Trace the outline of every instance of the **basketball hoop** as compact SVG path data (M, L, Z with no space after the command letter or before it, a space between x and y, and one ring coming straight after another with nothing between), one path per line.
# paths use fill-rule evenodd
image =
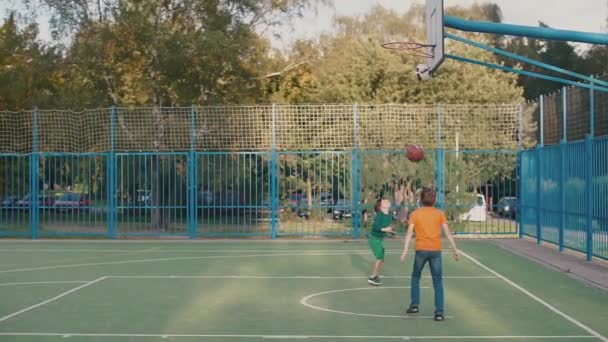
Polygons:
M427 51L433 51L435 46L434 45L422 44L414 42L388 42L390 43L385 43L380 46L386 49L398 51L402 51L407 54L419 57L434 58L433 53Z

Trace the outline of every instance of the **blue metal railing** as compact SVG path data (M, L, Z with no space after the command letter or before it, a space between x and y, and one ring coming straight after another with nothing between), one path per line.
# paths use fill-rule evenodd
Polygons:
M545 97L540 97L538 147L522 151L524 135L521 112L517 138L520 150L448 149L442 129L442 106L437 106L437 148L425 150L426 158L417 164L409 161L405 150L372 150L359 148L359 107L353 106L354 147L342 150L316 150L284 151L276 148L276 109L272 106L271 147L268 151L201 151L196 148L196 107L190 108L188 136L191 145L179 151L163 152L115 151L115 109L110 110L110 150L93 153L58 153L39 150L38 111L32 111L32 149L28 154L0 153L0 236L42 237L55 236L74 236L119 238L129 236L155 236L212 237L263 236L273 238L288 236L334 236L358 238L366 235L372 224L374 203L381 196L394 200L397 192L404 196L404 202L393 206L394 213L407 206L409 214L418 207L417 190L424 186L433 186L438 192L438 207L445 210L456 233L466 235L526 235L570 249L586 252L587 258L608 258L608 138L596 136L596 131L605 132L601 109L600 95L589 92L589 132L583 141L566 141L572 129L567 127L569 120L581 121L566 104L574 92L562 89L561 140L559 144L545 146L545 122L554 121L557 111L545 110ZM404 233L405 224L394 222L398 232Z
M379 195L393 200L396 189L408 187L409 196L401 206L408 206L411 212L417 207L416 189L434 182L436 174L441 174L445 198L440 205L452 215L454 229L460 234L516 234L517 230L514 214L505 214L497 201L502 198L517 197L515 181L515 151L480 151L426 150L427 158L418 164L410 162L405 151L373 151L356 149L349 151L200 152L192 150L184 152L116 152L71 154L42 152L32 155L0 154L0 195L3 200L0 215L0 235L37 237L56 236L94 236L116 238L131 236L182 236L187 237L230 236L339 236L359 238L369 230L373 217L373 206ZM468 212L479 211L476 217L467 217ZM406 226L395 222L402 233Z
M589 261L593 256L608 260L608 138L593 138L589 136L583 141L563 143L521 152L522 164L521 178L524 180L522 198L522 234L537 238L538 242L545 241L557 244L561 251L565 248L585 252Z

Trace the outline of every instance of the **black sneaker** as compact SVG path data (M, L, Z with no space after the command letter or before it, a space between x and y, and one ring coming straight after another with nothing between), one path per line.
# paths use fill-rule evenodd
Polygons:
M415 314L419 313L419 307L414 305L410 305L406 311L407 314Z
M434 316L434 320L437 321L444 321L445 319L444 314L443 316L443 312L435 312Z
M379 276L375 276L373 277L369 277L368 279L368 283L372 285L377 286L381 285L381 282Z

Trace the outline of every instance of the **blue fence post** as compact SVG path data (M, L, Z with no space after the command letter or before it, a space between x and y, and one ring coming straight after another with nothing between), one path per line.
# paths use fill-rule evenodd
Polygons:
M537 194L536 201L536 230L537 244L541 245L542 241L542 232L541 211L541 207L542 175L542 153L543 147L539 145L536 148L537 171L536 186L536 196Z
M110 149L108 153L107 170L108 179L107 186L107 206L108 214L107 212L108 221L107 226L109 238L114 239L116 238L117 225L116 190L116 172L117 170L116 165L115 142L115 120L116 110L115 106L112 106L110 114Z
M192 105L190 112L190 147L188 157L188 172L187 183L188 195L187 204L188 226L188 230L190 239L194 239L196 234L197 220L197 165L195 147L195 142L196 138L195 133L195 123L196 107Z
M560 252L564 252L565 216L565 212L566 208L565 203L565 194L564 190L565 178L565 165L566 161L565 156L565 152L567 140L567 87L563 87L562 92L562 128L563 126L562 138L559 145L559 153L560 157L559 166L559 178L560 208L559 231L558 243Z
M518 125L518 141L517 166L517 184L516 191L518 192L516 197L518 202L517 221L517 227L519 235L519 238L523 238L523 222L522 218L523 208L523 180L524 180L522 160L523 146L523 104L519 104L518 117L519 122Z
M593 189L594 191L593 182L593 171L594 163L593 143L595 132L594 122L595 120L595 106L594 91L592 87L590 90L590 128L589 133L585 137L586 176L586 196L587 194L586 203L586 226L587 230L586 247L586 257L587 261L591 261L593 256L593 200L594 196Z
M271 121L271 155L269 168L271 173L269 173L270 179L269 181L270 185L271 219L271 239L276 239L279 227L279 204L278 181L278 157L276 149L276 104L273 104L271 111L272 120Z
M436 172L435 175L436 179L437 197L437 206L441 209L445 209L445 186L444 182L445 162L445 158L443 146L442 127L442 106L440 103L437 107L438 125L438 137L436 153L435 160L436 158L435 167Z
M541 221L541 201L542 179L543 169L541 164L542 162L542 155L543 147L539 145L536 148L536 202L536 243L540 245L542 241L543 237L543 233Z
M38 135L38 110L36 107L33 112L33 131L32 152L30 156L30 209L30 217L29 224L31 239L37 239L39 231L39 158Z
M523 230L523 219L522 221L523 213L523 186L523 181L524 179L522 150L520 150L517 154L516 166L517 170L517 185L516 189L517 193L517 202L518 208L517 215L516 220L517 218L517 224L518 234L519 238L523 238L524 233Z
M592 138L595 136L595 100L594 95L595 97L594 91L594 87L590 88L590 117L589 115L590 121L590 133L589 133ZM592 75L591 78L595 78Z
M351 216L352 234L354 239L357 240L360 234L360 225L359 188L360 161L359 160L359 108L357 103L353 107L353 117L354 139L354 146L351 158Z
M544 96L540 94L539 99L539 117L540 125L539 144L542 148L544 145Z
M586 252L588 261L592 261L593 249L593 222L592 217L593 195L593 149L593 139L590 133L585 136L585 144L584 142L585 149L586 171L585 183L586 203L585 207L586 211L586 231L587 235L586 242Z
M541 244L543 239L542 234L542 227L541 212L542 200L541 202L542 194L541 196L542 188L542 177L543 173L542 162L542 151L544 147L544 97L542 94L539 99L540 101L540 136L539 143L536 148L537 170L537 177L536 192L537 196L536 203L536 217L537 221L536 228L537 244Z
M559 235L559 251L562 252L564 251L565 220L566 205L564 186L565 182L566 154L566 149L567 143L565 139L561 139L559 146L559 153L560 157L559 166L559 178L558 185L559 183L560 205Z

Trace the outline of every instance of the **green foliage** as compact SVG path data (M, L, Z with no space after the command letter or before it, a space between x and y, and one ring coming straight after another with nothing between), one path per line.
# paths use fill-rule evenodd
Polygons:
M501 47L507 50L532 59L579 73L587 75L599 75L608 73L608 47L599 45L594 45L585 50L581 53L577 53L575 46L567 42L559 41L547 41L536 39L521 37L515 37L501 42ZM541 95L550 93L562 87L563 84L551 81L520 75L518 79L518 84L524 88L524 97L527 99L534 99ZM501 58L505 65L510 66L520 67L524 70L530 71L573 80L579 80L560 73L553 72L542 68L527 64L522 64L510 58L502 57ZM545 27L550 27L542 22L538 26Z
M0 109L61 108L78 109L113 105L134 106L170 106L202 104L271 102L286 103L352 102L363 103L501 103L517 101L523 96L531 98L558 88L558 84L450 61L446 61L432 82L416 82L412 71L420 59L382 49L381 43L405 40L424 41L423 5L414 5L403 15L377 6L361 17L337 17L334 24L335 31L312 40L296 42L285 54L272 50L268 41L261 34L273 26L284 24L325 0L298 0L276 1L225 0L219 1L178 0L107 1L25 0L32 13L31 23L41 8L49 8L53 35L59 42L50 45L39 42L36 24L18 26L14 15L7 17L0 28ZM607 47L594 46L578 54L569 43L476 34L464 34L469 38L585 74L607 73ZM447 13L468 19L501 22L503 13L495 3L483 3L465 7L449 7ZM514 62L459 44L448 42L447 50L452 53L486 61L516 66ZM541 71L525 65L526 70Z
M13 12L0 27L0 109L8 109L17 110L30 109L36 106L50 106L54 103L53 98L57 95L56 76L56 67L59 57L54 49L45 47L37 41L37 27L31 24L20 29Z
M28 0L24 3L32 10L32 23L41 6L50 9L53 36L66 44L55 44L56 48L48 48L37 41L35 23L20 31L11 16L7 19L0 33L0 78L2 85L11 84L10 88L0 89L0 109L17 109L37 107L73 108L78 109L113 105L128 106L173 106L197 104L248 103L264 100L263 88L257 76L265 72L270 59L270 45L258 32L300 15L306 9L324 0L256 1L240 0L206 1L184 0L102 1Z
M298 42L293 55L288 57L285 63L296 63L303 60L313 60L284 76L275 88L274 95L286 102L294 103L309 102L408 103L504 103L518 101L523 92L516 84L516 76L497 71L449 61L445 63L432 82L417 82L413 72L420 59L403 53L386 50L380 45L385 42L403 40L404 32L408 33L408 40L424 41L424 33L419 18L423 16L423 7L414 5L404 16L377 6L363 17L341 17L336 19L337 32L333 35L322 36L318 42ZM459 44L448 43L448 49L455 54L486 61L497 62L496 56ZM484 17L487 10L475 6L470 10L474 17ZM474 40L490 43L485 36L475 35ZM293 82L294 76L303 82ZM455 9L462 12L467 10Z

